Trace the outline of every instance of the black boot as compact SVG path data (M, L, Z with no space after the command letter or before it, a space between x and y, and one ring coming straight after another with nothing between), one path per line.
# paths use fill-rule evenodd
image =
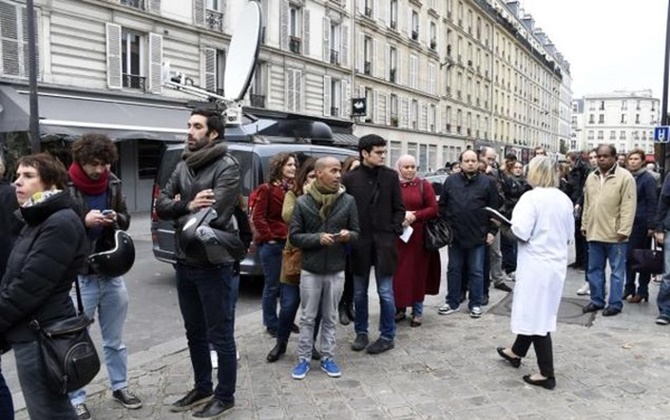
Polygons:
M347 325L351 322L347 314L345 307L345 305L339 305L338 311L339 315L339 321L342 325L346 326Z
M354 322L355 320L355 314L354 310L353 303L346 303L345 306L345 310L348 317L351 322Z
M275 346L268 354L266 358L266 360L270 363L276 362L286 351L287 343L283 342L278 342Z

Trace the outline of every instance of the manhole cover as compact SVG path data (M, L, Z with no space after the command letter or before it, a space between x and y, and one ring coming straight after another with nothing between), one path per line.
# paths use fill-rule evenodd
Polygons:
M563 297L561 301L558 314L558 322L581 325L588 327L592 326L592 324L595 318L595 313L590 313L584 314L581 309L590 302L587 299L567 298ZM491 308L488 312L498 315L510 316L512 307L513 297L513 292L508 294L505 298Z

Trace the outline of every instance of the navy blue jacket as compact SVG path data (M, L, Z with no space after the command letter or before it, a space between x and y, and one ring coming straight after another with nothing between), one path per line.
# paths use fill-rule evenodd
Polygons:
M655 214L658 206L657 187L656 181L652 175L645 170L640 174L635 176L637 195L637 203L634 221L633 230L638 231L645 231L655 229Z

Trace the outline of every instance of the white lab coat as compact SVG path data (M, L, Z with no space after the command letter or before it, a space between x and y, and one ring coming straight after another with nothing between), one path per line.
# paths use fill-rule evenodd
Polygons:
M535 188L522 196L512 212L512 231L519 240L518 245L517 267L511 319L511 329L514 334L545 336L548 332L555 331L558 311L567 270L568 256L568 244L574 237L573 203L565 194L556 188Z

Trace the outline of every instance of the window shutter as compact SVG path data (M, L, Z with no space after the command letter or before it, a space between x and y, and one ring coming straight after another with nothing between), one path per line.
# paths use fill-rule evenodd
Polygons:
M301 112L304 108L304 97L303 92L304 80L302 76L302 70L294 70L294 80L295 92L296 96L294 100L296 108L296 111Z
M341 35L341 62L344 67L349 66L349 58L348 54L349 48L349 28L347 25L343 25Z
M195 25L205 26L205 0L193 0L193 5L194 9L193 11L194 21Z
M331 77L329 76L323 76L323 112L324 116L331 116L331 98L332 94Z
M161 0L148 0L146 3L149 11L159 14L161 10Z
M363 73L364 69L364 53L365 37L363 33L360 33L359 36L358 57L357 68L358 72Z
M384 64L385 62L384 70L387 74L382 74L382 78L385 80L390 80L390 71L391 67L390 56L390 47L388 43L386 43L385 46L385 57Z
M2 60L2 74L6 75L21 76L21 61L20 57L23 43L19 41L19 22L17 14L17 5L0 2L0 26L2 30L2 39L0 53ZM25 53L23 55L28 56Z
M323 61L330 64L330 19L324 16L323 21Z
M423 103L421 107L421 113L422 111L421 118L421 126L422 130L426 131L427 130L428 122L427 124L428 117L427 104Z
M121 51L121 27L122 26L110 23L106 23L107 76L107 84L110 89L121 89L122 85Z
M303 48L302 52L304 56L310 56L310 10L303 8L303 41L302 39Z
M386 96L385 119L385 124L388 126L392 125L391 124L391 94L387 92Z
M286 102L286 107L287 111L295 111L295 96L294 77L294 73L292 69L288 69L286 72L286 96L285 94Z
M217 53L216 49L212 48L204 48L204 75L203 77L205 89L211 91L216 91L217 87L217 82L216 78L217 72Z
M437 93L436 90L436 68L434 64L430 64L429 67L429 92L434 95Z
M398 48L400 49L397 49L397 58L396 63L397 69L396 71L397 75L396 82L398 85L402 85L403 81L402 76L403 76L403 72L402 72L404 60L403 61L401 57L402 53L402 49Z
M365 0L358 0L358 10L359 14L364 14L365 12Z
M342 101L340 105L340 112L342 118L349 118L350 113L349 113L351 105L350 92L350 88L348 80L341 80L341 91L342 91L341 95Z
M382 67L381 63L378 62L378 44L376 39L372 39L372 61L371 66L372 64L374 72L371 72L371 75L378 77L382 76L381 75L381 71Z
M285 50L289 50L289 7L288 0L280 0L280 45L281 49Z
M409 126L410 114L410 108L409 99L407 98L403 98L402 101L402 105L401 126L403 128L408 128Z
M154 33L149 33L149 58L150 60L149 71L150 92L154 93L162 93L162 65L163 59L162 36Z
M379 124L383 124L383 122L381 117L380 106L379 108L380 102L379 93L376 91L374 91L373 94L374 107L373 111L373 115L371 115L373 122Z

